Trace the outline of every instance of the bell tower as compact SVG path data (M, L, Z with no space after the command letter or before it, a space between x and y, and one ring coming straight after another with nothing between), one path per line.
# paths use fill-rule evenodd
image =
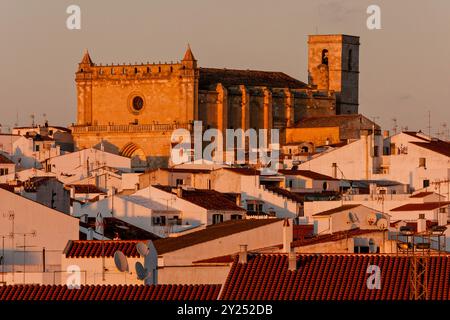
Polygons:
M359 103L358 99L359 83L359 37L346 35L310 35L308 41L308 66L309 84L315 86L320 90L333 90L336 94L336 114L357 114Z

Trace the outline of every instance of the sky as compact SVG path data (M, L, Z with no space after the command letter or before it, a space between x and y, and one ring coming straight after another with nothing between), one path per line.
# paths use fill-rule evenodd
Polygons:
M389 0L383 1L369 0L291 0L229 0L225 1L205 0L126 0L85 0L0 0L0 34L1 44L0 67L0 123L4 130L16 124L30 126L32 113L40 124L45 117L53 125L67 126L76 121L76 103L75 72L84 50L88 49L95 63L123 63L171 61L181 60L188 42L201 67L237 68L284 72L307 83L307 35L312 34L347 34L360 36L360 113L378 122L386 130L392 130L396 117L398 129L421 130L428 133L429 114L431 121L431 134L444 133L444 123L450 127L450 1L446 0ZM81 30L70 30L66 27L67 7L74 4L81 8ZM368 16L367 7L374 4L381 8L381 30L368 30L366 23Z

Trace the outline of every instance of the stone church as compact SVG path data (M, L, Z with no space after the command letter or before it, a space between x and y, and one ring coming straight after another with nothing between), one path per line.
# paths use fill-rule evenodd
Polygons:
M207 68L199 67L189 45L181 61L173 63L150 63L114 65L94 64L87 50L79 64L76 74L77 100L77 123L71 128L77 149L96 147L132 158L135 166L152 167L167 165L170 153L172 131L177 128L192 129L193 120L202 120L204 128L231 129L264 129L277 128L283 130L311 117L358 113L359 45L359 37L344 35L310 35L308 42L308 84L280 72Z

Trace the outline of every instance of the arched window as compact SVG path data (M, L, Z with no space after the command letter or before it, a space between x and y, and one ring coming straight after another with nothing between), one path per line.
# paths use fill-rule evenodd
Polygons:
M171 66L170 68L170 72L173 72L173 67Z
M158 71L160 74L161 71L161 67L158 67Z
M138 72L138 70L135 66L134 71L134 73L137 74Z
M322 52L322 64L328 65L328 51L327 49L323 49Z
M348 71L351 71L352 69L352 49L349 49L348 56Z
M151 68L147 67L147 73L150 73L150 69Z

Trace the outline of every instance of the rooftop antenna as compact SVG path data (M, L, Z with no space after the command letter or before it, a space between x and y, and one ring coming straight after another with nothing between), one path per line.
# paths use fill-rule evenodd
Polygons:
M47 122L47 115L48 114L44 113L41 115L43 116L44 124Z
M34 129L35 125L35 115L33 114L31 114L30 117L32 121L32 126Z
M394 133L394 136L397 132L398 127L397 122L397 118L393 117L395 118L392 118L393 123L393 127L392 129Z
M14 124L15 127L18 127L19 123L19 113L20 112L16 111L16 122Z
M427 126L429 138L431 139L431 128L432 130L431 123L431 112L432 111L428 110L428 128Z

